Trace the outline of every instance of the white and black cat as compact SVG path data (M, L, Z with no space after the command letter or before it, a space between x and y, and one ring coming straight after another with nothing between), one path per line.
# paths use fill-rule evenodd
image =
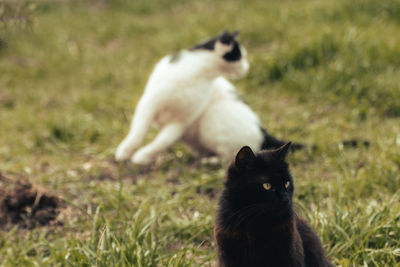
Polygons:
M249 68L245 49L240 46L236 39L237 33L224 32L216 37L173 55L163 58L156 66L148 81L145 91L136 108L129 133L119 146L116 152L116 159L120 161L130 158L134 164L149 164L158 153L164 150L178 140L182 140L199 153L215 154L225 159L230 159L241 146L248 145L255 151L262 149L280 146L285 143L268 135L266 131L261 127L257 115L244 103L238 98L234 86L224 77L233 78L239 78L245 75ZM139 149L147 132L152 124L157 124L161 129L157 137L149 144Z

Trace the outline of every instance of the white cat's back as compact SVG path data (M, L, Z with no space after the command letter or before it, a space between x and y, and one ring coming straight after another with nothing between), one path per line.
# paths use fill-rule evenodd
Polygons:
M198 82L205 81L210 82L209 76L204 73L204 66L206 65L207 59L212 60L212 56L200 51L194 52L183 50L176 54L166 56L157 63L152 72L147 83L144 93L147 94L156 94L165 91L174 91ZM177 56L176 60L172 59Z
M157 124L162 125L175 121L179 122L192 121L199 116L209 101L211 96L212 90L210 79L204 72L204 65L208 56L212 61L212 57L202 52L181 51L178 55L178 62L174 62L170 59L175 55L165 57L157 63L150 77L145 89L141 102L145 102L146 106L154 108L154 119Z
M263 141L263 137L258 116L253 112L249 106L244 103L238 98L235 87L229 81L222 77L218 77L213 84L213 94L210 102L200 117L193 126L189 134L191 134L190 140L198 140L197 146L202 145L204 150L213 151L223 158L227 159L231 159L239 149L245 145L249 146L255 151L259 151Z

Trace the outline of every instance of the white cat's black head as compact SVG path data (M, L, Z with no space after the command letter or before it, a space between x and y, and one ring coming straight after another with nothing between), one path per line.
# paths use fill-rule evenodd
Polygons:
M228 31L224 31L224 32L210 39L195 45L189 50L208 50L213 51L215 50L218 43L229 48L226 52L225 50L222 56L226 61L231 62L237 61L241 59L242 55L239 43L236 39L236 37L239 33L238 31L232 32L234 33L229 33Z

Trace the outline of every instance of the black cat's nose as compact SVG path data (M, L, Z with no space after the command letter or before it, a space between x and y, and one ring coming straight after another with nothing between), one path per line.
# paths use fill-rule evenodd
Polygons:
M285 204L289 204L290 200L288 196L284 195L281 195L280 197L280 201Z

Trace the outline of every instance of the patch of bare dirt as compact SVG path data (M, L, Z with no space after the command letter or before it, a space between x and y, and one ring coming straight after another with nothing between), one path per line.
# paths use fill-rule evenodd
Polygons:
M49 193L39 190L28 183L19 180L13 184L7 186L3 186L0 190L0 229L7 229L15 225L17 225L22 228L26 228L31 229L40 226L53 226L62 225L62 222L57 219L61 209L65 207L65 203L58 197ZM0 177L2 180L6 179L0 172ZM8 180L9 183L12 180Z

